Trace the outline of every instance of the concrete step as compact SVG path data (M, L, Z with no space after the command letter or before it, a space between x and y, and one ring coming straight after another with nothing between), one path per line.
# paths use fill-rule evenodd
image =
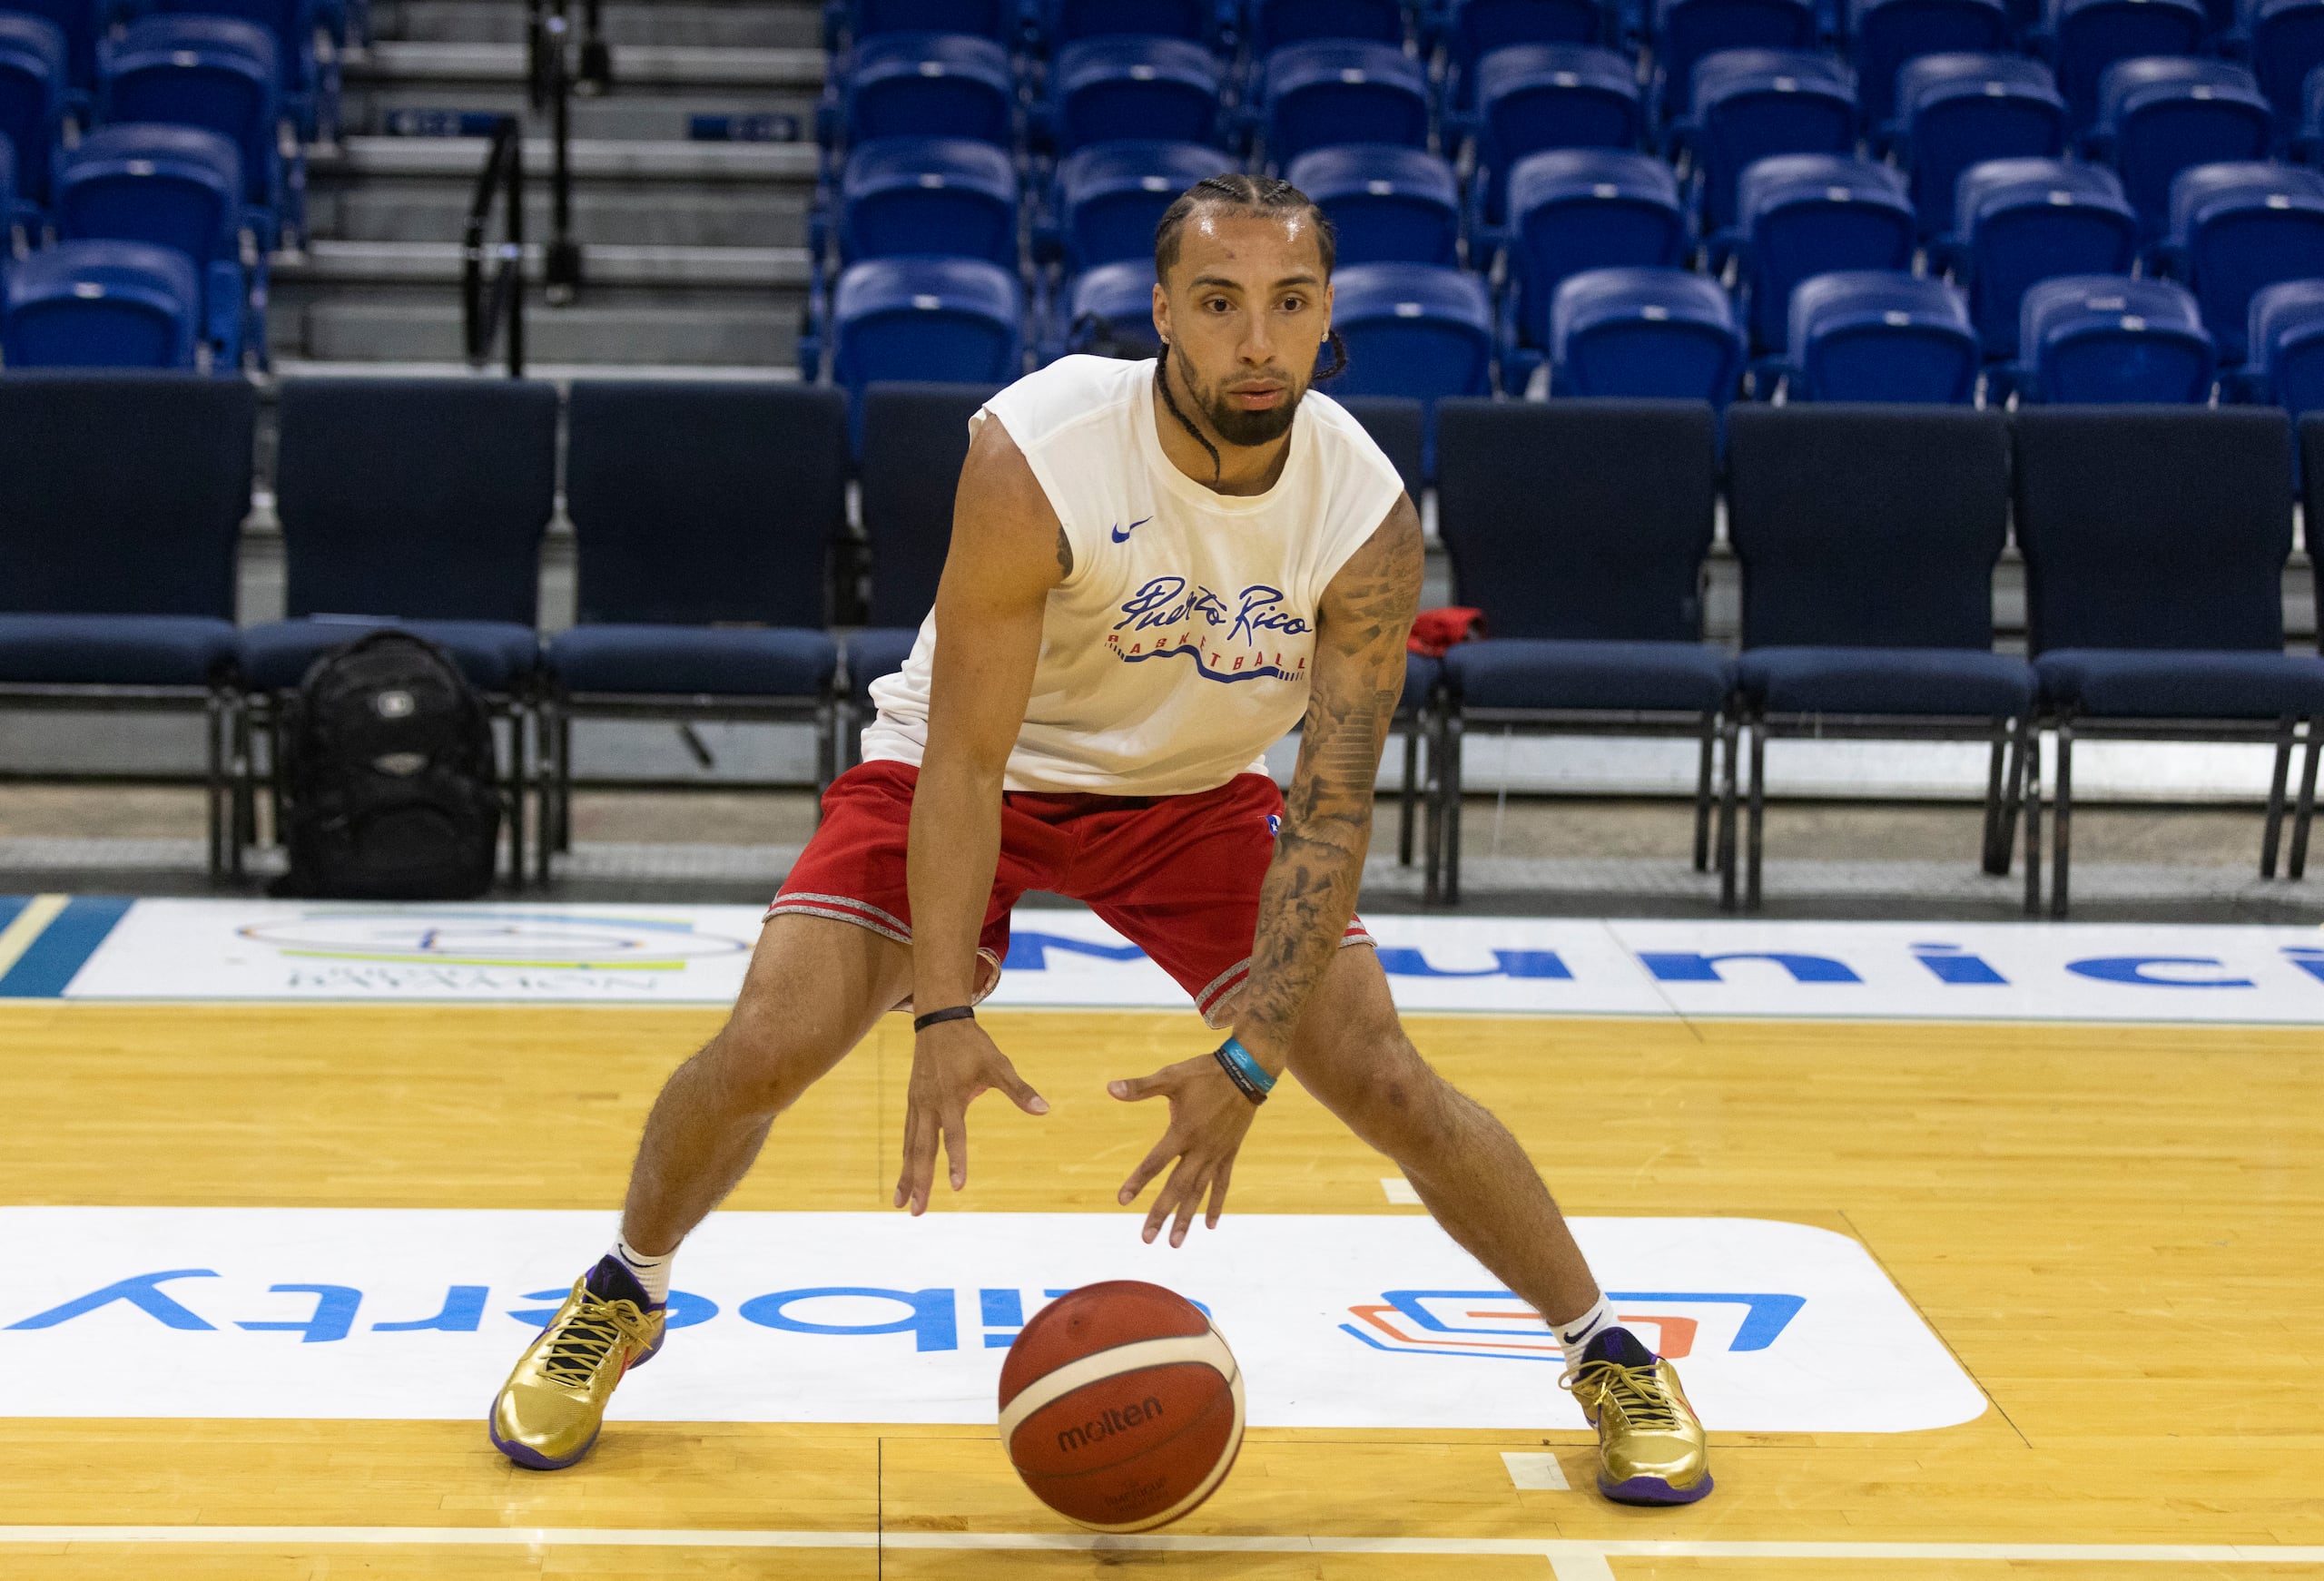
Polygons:
M739 382L770 379L796 382L800 371L794 367L767 368L708 364L627 364L528 362L527 377L562 382L594 379ZM312 378L402 378L505 377L505 360L479 371L464 361L393 360L330 361L292 356L279 356L273 359L272 373L280 379Z
M575 98L570 108L572 134L577 138L602 140L688 140L694 116L788 116L804 140L812 141L812 96L763 90L704 89L692 92L630 90L602 98ZM375 134L392 132L398 113L458 112L527 116L525 91L518 85L425 85L374 84L348 90L341 102L341 124L349 133ZM545 118L530 117L533 125L546 127Z
M643 5L615 2L603 7L605 35L617 47L632 44L758 48L815 48L821 44L822 21L820 5L772 0L647 0ZM372 0L373 33L381 39L436 43L523 43L526 8L509 0Z
M712 247L591 243L585 245L585 279L591 287L728 288L759 291L773 288L803 290L808 279L808 260L803 248ZM275 281L332 285L428 283L457 286L463 270L462 250L458 243L433 241L359 241L319 239L302 255L279 261L272 273ZM527 269L537 277L542 266L542 246L533 242L526 248Z
M585 243L646 246L803 250L809 199L806 189L790 186L596 182L581 184L573 196L573 223ZM320 185L310 191L310 216L316 235L359 242L451 242L462 236L474 172L463 179L368 181ZM528 193L527 233L536 238L548 234L550 201L543 182L534 182Z
M615 49L615 93L632 88L734 88L820 92L825 71L825 54L819 48L755 48L640 44ZM526 81L526 52L522 44L430 43L382 40L348 51L342 68L345 83L522 83Z
M812 143L694 142L682 139L645 140L573 138L568 148L576 182L625 181L789 183L811 191L815 179L818 152ZM310 184L341 179L411 179L459 181L473 185L490 145L482 138L417 138L355 135L343 138L338 149L310 158ZM527 137L524 146L527 174L545 181L552 164L553 148L547 137Z
M760 308L724 303L590 302L555 310L535 303L527 314L528 356L544 363L617 365L684 364L755 368L764 372L797 363L798 303L770 291ZM413 300L375 288L357 297L335 297L302 305L284 304L271 315L270 339L277 354L330 362L404 361L456 362L463 357L462 319L458 302L438 290Z

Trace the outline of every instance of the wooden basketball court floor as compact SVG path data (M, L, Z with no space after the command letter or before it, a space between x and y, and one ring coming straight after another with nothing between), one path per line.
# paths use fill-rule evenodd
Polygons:
M2324 1574L2324 1050L2313 1030L2117 1026L1784 1023L1464 1016L1413 1017L1423 1051L1510 1122L1573 1213L1755 1216L1827 1227L1860 1240L1987 1396L1983 1416L1946 1429L1869 1436L1714 1433L1718 1493L1689 1510L1618 1509L1589 1492L1590 1442L1581 1432L1255 1430L1222 1493L1185 1524L1148 1539L1091 1539L1035 1504L986 1428L616 1422L587 1462L551 1476L512 1468L472 1421L12 1419L0 1423L0 1575L7 1577L429 1576L1088 1576L1605 1581L1606 1577L2286 1576ZM639 1121L665 1069L714 1028L714 1013L675 1009L70 1004L0 1004L0 1203L112 1205L608 1208L618 1202ZM1055 1107L1038 1123L980 1104L971 1188L935 1211L1103 1212L1161 1118L1106 1099L1100 1085L1205 1046L1191 1014L994 1012L987 1021ZM875 1211L888 1203L910 1052L909 1029L896 1016L789 1117L734 1207ZM1231 1206L1251 1213L1413 1214L1383 1191L1389 1170L1289 1085L1251 1134Z

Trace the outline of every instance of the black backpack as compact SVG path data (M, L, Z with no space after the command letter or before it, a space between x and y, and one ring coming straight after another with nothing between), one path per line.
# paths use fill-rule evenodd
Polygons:
M502 806L493 735L487 712L453 660L436 644L402 632L381 631L325 654L310 668L298 692L284 699L277 740L281 835L290 866L271 890L281 896L360 899L455 899L481 896L494 881Z

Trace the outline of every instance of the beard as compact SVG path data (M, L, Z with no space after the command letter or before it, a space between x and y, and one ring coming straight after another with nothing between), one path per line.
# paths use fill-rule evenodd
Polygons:
M1291 427L1306 387L1284 375L1269 375L1282 378L1285 397L1272 408L1251 409L1236 406L1230 394L1223 388L1196 389L1187 378L1189 391L1213 431L1227 444L1240 447L1261 447L1282 437Z

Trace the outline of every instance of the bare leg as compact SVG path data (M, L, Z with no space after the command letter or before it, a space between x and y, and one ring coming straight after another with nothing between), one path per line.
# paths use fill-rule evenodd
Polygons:
M1504 1124L1430 1068L1403 1034L1374 951L1351 947L1341 951L1303 1014L1289 1067L1312 1094L1369 1144L1395 1161L1443 1229L1552 1324L1569 1322L1589 1311L1600 1298L1599 1285L1531 1162Z
M630 1179L623 1219L623 1236L638 1252L666 1254L741 1182L759 1154L775 1118L854 1047L885 1013L910 991L909 948L861 927L822 918L783 914L763 928L742 992L725 1027L669 1077L651 1111Z

